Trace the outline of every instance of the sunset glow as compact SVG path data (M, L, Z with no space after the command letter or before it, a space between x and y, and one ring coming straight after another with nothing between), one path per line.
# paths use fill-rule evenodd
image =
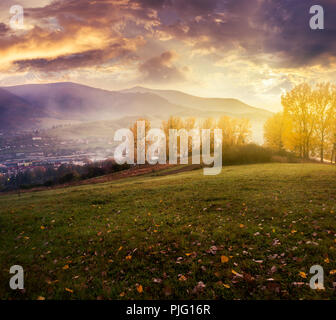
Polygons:
M300 82L330 81L336 77L335 65L335 1L324 0L327 30L310 30L309 25L309 11L312 1L295 1L199 0L178 1L174 0L98 0L94 1L84 0L77 1L71 0L43 1L23 0L15 2L7 0L0 3L0 57L1 69L0 84L4 86L31 83L70 81L111 90L118 90L138 85L159 89L178 89L197 96L237 98L251 105L277 112L280 108L280 95ZM24 30L13 30L9 28L10 15L9 8L16 3L24 7Z

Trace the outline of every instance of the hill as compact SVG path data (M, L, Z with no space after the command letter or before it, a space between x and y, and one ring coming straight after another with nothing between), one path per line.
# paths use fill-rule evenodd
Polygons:
M3 271L0 275L0 295L2 299L35 299L42 297L49 299L324 299L334 298L334 277L331 272L336 256L334 245L336 233L334 226L335 214L336 174L333 166L316 164L273 164L224 167L220 176L206 176L199 170L170 175L150 174L92 185L79 186L40 192L22 194L20 198L15 195L0 196L0 253ZM14 263L24 266L26 291L13 291L8 288L9 277L8 270ZM309 268L317 263L324 267L325 290L310 290L309 285Z
M171 103L187 107L191 107L199 112L204 116L208 116L212 114L216 114L227 115L235 117L248 118L251 120L257 120L262 121L272 116L272 113L266 110L250 106L237 99L225 98L204 98L190 95L179 91L171 90L158 90L150 89L138 86L130 89L124 90L123 92L145 93L149 93L157 95L167 100Z
M37 115L36 111L30 103L24 99L6 90L0 88L0 132L5 132L9 130L15 129L22 130L29 128L31 126L36 126L38 123L36 119Z
M159 96L174 104L186 107L191 107L196 110L195 114L201 118L213 117L216 118L224 115L236 118L245 118L250 120L252 128L252 138L254 142L261 143L263 142L263 127L266 120L271 117L273 113L263 109L250 106L237 99L227 98L204 98L191 95L175 90L155 90L138 86L133 88L124 90L123 92L142 93L151 93Z
M110 91L68 82L67 83L33 84L0 88L0 111L2 115L1 129L16 131L24 129L43 128L49 128L55 125L67 123L74 123L72 128L67 127L62 130L54 130L49 133L53 135L58 132L61 137L73 136L77 138L86 138L90 136L100 137L101 128L106 126L106 121L110 122L110 128L119 127L118 120L127 118L134 119L141 117L150 118L155 124L171 116L190 117L195 116L199 118L214 117L225 115L238 118L247 118L251 120L254 136L254 141L262 142L262 128L265 121L272 113L262 109L252 107L236 99L212 99L193 96L177 91L154 90L140 87L119 91ZM86 134L85 125L89 129ZM110 130L105 134L110 136ZM130 126L129 122L126 127Z
M79 120L84 122L117 119L127 116L143 116L148 114L152 116L167 116L171 114L179 114L188 113L189 109L169 103L168 101L156 95L148 93L125 93L114 91L109 91L90 87L73 83L53 83L49 84L37 84L6 87L5 90L25 100L32 107L36 110L34 114L38 112L41 116L61 120Z

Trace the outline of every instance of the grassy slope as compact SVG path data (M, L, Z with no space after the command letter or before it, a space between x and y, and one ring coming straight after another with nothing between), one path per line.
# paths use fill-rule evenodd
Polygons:
M96 185L90 185L50 191L23 194L20 199L13 195L0 197L0 253L1 259L0 282L0 298L35 298L42 296L48 299L85 299L108 298L116 299L179 298L238 298L247 299L270 298L336 298L332 283L336 281L336 275L329 275L330 270L336 269L336 225L335 220L336 174L335 167L315 164L267 164L245 166L225 167L220 176L204 176L201 170L166 176L143 176ZM323 265L325 273L325 291L313 291L306 285L293 285L294 281L309 283L309 268L315 264ZM10 265L21 264L25 271L25 292L12 292L8 286ZM206 286L202 292L192 292L198 281L203 281ZM229 256L229 262L221 263L221 255ZM301 271L307 274L307 280L298 276ZM244 277L235 276L232 269ZM211 246L216 246L216 250L209 251Z

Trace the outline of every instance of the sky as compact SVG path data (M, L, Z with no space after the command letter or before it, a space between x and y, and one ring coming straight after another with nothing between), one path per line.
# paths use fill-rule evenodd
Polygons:
M336 0L121 0L0 0L0 86L6 86L30 83L39 83L71 81L109 90L118 90L139 85L152 88L179 90L199 96L209 97L237 98L248 104L273 111L281 110L280 97L285 91L302 82L312 83L336 80ZM311 5L320 4L324 8L325 30L312 30L309 25ZM24 21L21 29L10 28L10 8L14 5L21 5L24 9Z

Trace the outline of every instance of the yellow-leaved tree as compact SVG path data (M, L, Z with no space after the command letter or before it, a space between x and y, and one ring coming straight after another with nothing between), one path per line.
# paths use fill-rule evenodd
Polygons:
M279 113L267 120L264 126L264 131L265 145L273 149L278 151L283 149L294 152L303 158L307 158L317 155L322 163L326 155L335 158L336 142L336 86L328 82L326 83L318 83L312 88L309 84L305 83L295 86L293 89L282 96L281 100L283 107L283 113Z
M264 129L264 134L265 146L269 148L277 151L281 151L284 150L285 128L286 130L285 123L285 118L282 112L280 112L275 114L265 122Z
M332 134L332 129L333 121L334 117L335 107L333 99L334 98L335 86L328 82L329 83L325 83L317 84L316 89L312 93L312 103L316 113L315 132L316 139L318 146L321 163L324 159L325 147Z
M284 109L284 117L290 121L291 125L291 132L286 134L287 137L294 135L291 139L293 143L295 143L294 149L298 151L299 155L303 158L308 159L312 150L312 144L314 131L316 120L316 111L313 103L312 102L312 89L310 85L306 83L298 85L281 97L281 101Z
M251 125L249 119L235 119L228 116L222 116L217 123L217 128L222 129L223 145L224 147L227 146L239 145L247 143L251 137Z

